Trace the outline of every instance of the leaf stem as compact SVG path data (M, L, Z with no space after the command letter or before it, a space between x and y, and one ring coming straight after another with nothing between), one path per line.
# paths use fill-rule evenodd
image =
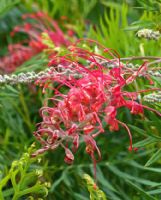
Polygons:
M120 58L121 61L125 61L138 60L145 60L143 59L148 60L160 60L161 62L161 57L151 56L131 56L133 57Z
M153 61L147 64L148 67L152 65L161 63L161 57L160 59Z

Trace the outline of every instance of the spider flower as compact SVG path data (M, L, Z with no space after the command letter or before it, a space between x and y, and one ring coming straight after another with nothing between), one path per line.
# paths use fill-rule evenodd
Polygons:
M52 19L46 14L41 12L36 12L38 13L26 14L22 16L22 17L25 22L21 25L15 27L11 34L12 38L16 33L22 33L27 34L28 38L24 41L20 42L16 44L10 44L8 47L8 54L0 59L0 70L5 73L9 73L14 72L16 68L35 55L39 53L45 49L49 49L49 46L45 44L43 40L42 33L45 33L48 37L48 38L53 45L52 46L58 47L62 45L66 46L70 44L68 40L64 35L64 34L58 25L57 22ZM29 22L26 20L30 20Z
M54 94L53 96L45 101L44 106L40 110L40 114L42 118L42 122L38 124L38 129L34 133L36 138L41 142L42 146L41 150L39 150L33 155L36 155L49 149L55 149L58 147L64 148L65 154L65 162L69 164L73 163L74 159L74 154L79 147L80 140L84 141L86 145L86 153L89 154L95 166L97 162L101 159L101 154L96 142L94 139L105 132L105 128L108 127L112 131L118 131L121 126L125 128L129 136L130 142L129 151L136 150L132 145L132 135L127 125L123 122L119 121L117 117L119 107L127 107L131 112L131 114L144 114L144 108L154 111L161 116L160 113L141 104L136 101L138 96L139 92L129 92L125 90L125 86L132 83L139 76L145 76L145 71L147 63L143 63L135 74L132 70L127 68L122 64L114 51L96 43L102 51L107 53L112 59L107 58L79 47L78 43L69 48L70 52L69 54L61 57L55 57L50 61L49 65L54 66L50 78L39 79L36 83L42 86L44 91L47 89L49 90L53 90ZM112 62L115 66L114 68L110 69L100 64L104 62ZM107 127L103 127L102 121L106 122ZM90 44L95 42L89 40Z

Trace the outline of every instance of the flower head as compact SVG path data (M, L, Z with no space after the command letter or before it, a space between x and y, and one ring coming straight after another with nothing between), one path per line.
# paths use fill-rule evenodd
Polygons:
M144 71L140 69L147 67L141 66L135 74L126 68L115 55L112 50L99 46L104 52L108 52L108 55L113 56L112 60L81 48L77 45L73 45L70 49L70 54L60 57L55 57L49 64L55 66L54 72L50 79L41 79L37 81L37 84L43 85L45 89L47 88L54 91L54 96L46 101L44 106L41 110L42 122L38 125L38 129L35 133L36 138L41 142L43 146L47 146L50 149L55 149L55 146L60 146L64 148L65 152L65 162L71 164L75 158L73 154L78 149L80 138L82 138L86 145L86 153L89 154L93 161L95 166L96 162L101 159L101 153L96 143L95 138L104 133L106 128L102 126L102 121L104 120L111 131L117 131L120 129L120 125L126 129L129 136L130 142L129 151L133 150L131 133L127 125L117 119L118 109L121 107L129 108L132 114L138 114L143 113L144 106L136 101L139 92L129 92L124 89L127 85L133 82L136 78L138 76L144 75ZM115 66L112 70L99 63L104 62L112 62ZM52 102L53 106L48 106L48 101ZM58 87L52 87L54 83L57 83ZM64 88L63 93L60 88ZM53 137L55 139L48 140ZM99 159L96 159L96 154Z

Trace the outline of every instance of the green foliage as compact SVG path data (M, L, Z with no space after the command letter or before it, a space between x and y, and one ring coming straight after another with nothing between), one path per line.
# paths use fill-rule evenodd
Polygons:
M130 49L130 45L132 45L128 42L132 39L132 37L131 33L126 34L124 29L128 26L127 15L128 9L127 5L123 4L123 6L117 7L111 7L109 11L107 9L105 13L104 11L104 16L100 18L100 22L95 32L92 28L91 30L88 34L88 38L94 38L99 41L103 44L110 48L116 49L120 54L125 56L133 53L134 52L129 52L130 50L133 51L133 49Z
M0 184L0 200L9 199L17 200L22 198L23 197L28 197L33 195L34 199L39 196L41 197L46 196L47 196L48 192L47 186L49 185L49 184L42 181L43 171L39 169L30 169L31 164L35 163L39 159L33 159L32 160L31 155L36 145L32 145L28 150L28 152L23 154L21 158L18 160L12 162L10 170L7 172L5 177L1 177Z
M155 162L160 159L161 159L161 148L159 149L158 150L158 151L154 153L150 159L149 159L145 165L147 167L148 167Z
M68 3L64 0L54 1L56 0L50 0L46 1L42 0L37 1L36 4L34 0L21 0L26 7L31 10L33 9L31 5L35 4L37 8L37 9L41 9L43 11L47 13L51 16L61 17L62 16L68 16L74 23L75 19L80 20L82 20L88 16L91 11L96 5L99 2L96 0L89 0L88 3L84 0L74 1L76 0L69 0ZM72 17L75 16L74 18ZM70 12L70 16L69 14Z
M159 12L161 8L161 1L159 0L139 0L138 3L142 6L138 8L143 9L145 9L149 11L158 11Z
M130 29L136 30L146 28L151 28L155 30L159 30L161 33L161 1L159 0L150 0L144 1L146 0L142 0L138 1L139 4L137 8L136 6L136 9L141 10L143 10L143 14L139 20L133 22L131 25Z
M160 44L158 41L158 43L154 41L139 40L135 35L135 31L140 29L146 27L145 25L146 19L149 26L151 22L156 24L155 25L155 27L159 27L160 19L161 15L159 13L159 18L157 13L153 13L145 11L143 11L141 17L138 16L139 18L138 22L132 23L130 26L129 21L129 19L128 14L129 16L130 9L127 4L119 5L114 4L110 2L107 4L105 4L107 7L104 12L103 16L104 17L100 16L100 22L96 27L94 30L92 26L91 26L87 34L87 37L90 38L95 39L104 44L108 47L117 50L121 57L131 56L133 55L137 56L142 55L140 56L147 55L159 55ZM141 24L142 21L144 24ZM156 23L155 22L157 19Z
M19 3L21 1L19 0L1 0L0 3L0 16L4 15L6 13L12 8L16 5L15 4Z

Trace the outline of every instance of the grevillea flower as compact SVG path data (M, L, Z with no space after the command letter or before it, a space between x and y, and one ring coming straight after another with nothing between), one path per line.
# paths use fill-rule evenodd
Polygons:
M27 20L29 19L33 21L31 23L27 22L20 26L16 26L12 32L11 31L11 35L14 36L15 33L20 32L27 33L31 40L40 43L42 43L41 37L41 33L44 32L48 33L48 34L50 38L56 46L64 45L68 45L70 44L68 40L68 39L65 38L64 34L58 25L56 21L55 21L51 18L45 13L41 12L36 12L38 13L26 14L25 14L22 16L23 20Z
M4 73L10 73L14 71L15 71L15 69L26 61L28 60L35 55L41 51L44 47L44 45L39 45L38 47L34 46L33 48L33 41L32 43L31 41L29 46L25 46L25 45L18 43L20 44L12 44L8 46L8 55L5 56L0 58L0 71L2 71Z
M55 149L59 146L65 149L65 161L69 164L73 163L74 159L74 154L79 147L80 139L83 139L86 145L86 153L89 154L95 166L97 162L101 159L101 153L96 143L95 138L104 133L106 129L101 125L104 120L111 131L118 131L121 125L126 129L130 139L129 151L136 150L132 145L132 135L127 125L117 119L117 112L120 107L125 107L129 109L132 114L143 114L145 108L155 112L161 116L161 114L153 109L151 109L137 102L136 100L141 91L135 92L127 92L124 87L133 82L139 76L145 76L145 68L147 71L146 62L135 73L130 69L126 68L120 61L117 53L110 49L108 49L99 44L89 40L88 42L93 43L99 47L101 50L113 59L110 59L81 48L78 45L80 41L76 44L69 48L70 52L69 54L61 57L55 57L50 61L49 65L54 66L53 71L53 77L51 72L51 78L45 78L37 80L37 84L43 86L43 91L47 90L54 90L54 96L46 100L43 107L40 110L40 114L43 120L38 126L37 130L34 134L37 139L41 142L42 146L41 150L38 150L34 155L38 154L49 149ZM110 69L100 64L100 63L106 62L112 62L116 67ZM94 167L96 175L96 166L95 169Z
M69 40L64 36L64 34L57 24L57 22L52 19L46 14L41 12L36 12L38 13L26 14L21 17L25 20L25 21L23 25L18 26L17 25L11 33L12 38L16 33L22 33L27 34L28 38L24 41L20 42L16 44L10 44L8 47L8 55L4 56L5 57L0 58L0 69L2 72L9 73L13 72L14 70L24 62L28 60L35 55L39 53L45 49L49 49L47 45L43 43L42 33L44 33L49 36L48 37L53 45L57 47L62 45L66 46L70 44ZM30 19L30 22L26 21Z

